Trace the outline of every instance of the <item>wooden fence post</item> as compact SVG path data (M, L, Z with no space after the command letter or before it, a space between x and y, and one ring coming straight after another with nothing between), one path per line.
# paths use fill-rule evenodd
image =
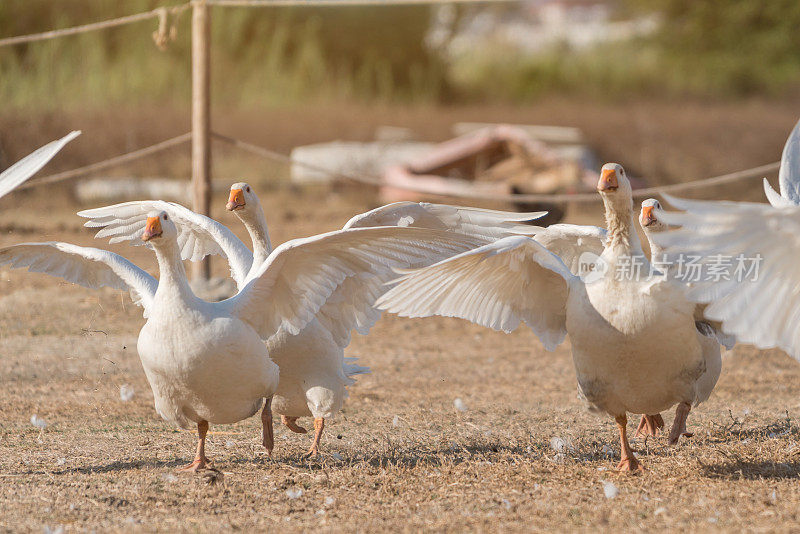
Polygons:
M211 188L210 106L210 12L205 0L201 0L193 4L192 25L192 174L193 208L196 212L210 216ZM210 258L208 257L200 262L192 263L192 279L208 280L210 276Z

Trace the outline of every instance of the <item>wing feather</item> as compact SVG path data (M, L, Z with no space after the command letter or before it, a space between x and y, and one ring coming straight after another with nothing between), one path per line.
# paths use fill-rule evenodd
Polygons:
M791 201L781 196L778 192L773 189L768 180L764 177L763 183L765 194L770 204L775 207L781 207L786 206L793 205Z
M669 203L687 211L664 213L662 219L668 224L682 227L677 230L656 235L652 238L667 251L669 261L676 261L681 254L700 256L700 264L706 267L720 257L733 259L731 280L716 281L708 276L693 282L687 296L696 302L709 303L704 312L706 318L721 322L722 332L735 335L738 341L753 344L761 348L779 347L800 360L800 331L797 324L800 313L800 264L797 259L800 248L800 206L777 207L757 203L690 201L668 197ZM736 274L736 267L740 263L753 271Z
M786 142L782 153L781 164L779 171L779 184L781 196L795 205L800 205L800 121L798 121L792 131Z
M253 278L238 295L224 302L231 314L238 316L253 326L262 337L267 338L282 328L295 335L313 318L319 316L323 325L330 330L340 344L348 340L351 330L355 328L363 332L377 319L378 313L371 310L375 300L385 289L382 284L394 277L393 269L429 264L481 245L480 238L449 232L417 228L382 227L342 230L287 242L275 249ZM334 307L335 314L319 314L320 310L339 287L347 288L335 298L347 305Z
M74 131L58 140L54 141L47 144L17 162L0 174L0 197L4 196L19 186L39 171L45 165L69 142L80 134L80 131Z
M224 225L210 218L192 211L179 204L158 200L128 202L79 212L78 215L89 219L84 225L92 228L103 227L96 235L97 238L111 238L110 243L128 242L137 246L144 243L139 239L146 223L147 216L153 211L165 211L173 220L178 228L178 242L182 259L194 261L198 261L209 255L220 255L227 259L230 265L232 275L238 286L243 287L248 273L252 265L253 257L252 253L243 242Z
M389 204L355 216L346 223L343 229L385 226L406 226L446 230L483 237L487 242L511 235L519 234L526 235L535 233L542 228L519 223L531 221L543 217L548 212L537 212L521 213L420 202L419 203L406 201Z
M462 318L493 329L509 332L515 329L523 322L531 328L548 350L553 350L566 336L566 302L570 283L578 280L560 259L535 240L522 236L512 236L447 259L425 268L405 272L396 285L378 300L376 307L408 317L424 317L434 315Z
M8 265L13 268L26 268L31 272L45 273L93 289L104 287L110 287L121 290L129 290L136 303L144 306L146 315L155 293L158 283L156 279L145 271L123 257L108 251L60 242L43 242L41 243L25 243L11 246L0 249L0 265Z
M522 223L534 220L544 216L546 212L519 213L421 202L395 202L355 216L344 225L343 229L392 226L401 227L426 228L463 234L479 240L475 245L484 244L509 235L530 235L542 230L542 228ZM353 328L361 334L366 334L371 326L380 318L381 312L365 304L374 302L386 289L383 284L390 278L363 273L353 279L346 279L324 304L317 315L318 320L330 330L337 343L344 348L350 343L350 333ZM429 263L407 264L406 267L421 267ZM338 320L342 317L356 318L355 322Z
M587 252L600 256L603 252L607 235L606 230L595 226L581 226L569 224L557 224L547 227L532 238L551 252L559 257L567 266L573 274L578 274L581 255Z

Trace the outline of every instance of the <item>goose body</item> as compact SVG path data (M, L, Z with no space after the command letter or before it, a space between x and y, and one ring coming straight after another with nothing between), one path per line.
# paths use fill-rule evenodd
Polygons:
M144 370L154 394L156 410L163 419L183 428L205 421L212 424L230 424L252 416L261 408L264 399L272 396L278 387L279 368L269 357L269 352L254 329L237 317L233 317L224 309L197 298L189 288L179 257L168 244L165 249L156 249L161 275L147 321L139 333L137 347Z
M546 230L532 237L508 237L422 269L407 271L392 289L378 299L377 307L405 316L418 317L437 315L461 317L498 330L511 331L524 321L550 351L569 333L580 391L591 406L614 417L619 428L622 453L619 469L636 470L640 468L627 439L627 413L657 413L678 404L680 413L672 427L671 440L685 428L685 420L696 395L696 384L705 367L693 317L694 305L686 299L683 287L657 271L652 273L633 226L632 192L622 167L616 164L604 165L598 185L606 210L606 233L591 229L565 232L564 227L555 230L560 237L549 239ZM586 253L594 251L599 237L604 235L602 253L593 260L596 267L605 267L598 276L576 276L575 257L582 263ZM636 263L641 266L640 274L620 275L618 269ZM544 246L547 241L564 249L562 259ZM579 236L570 252L568 235Z
M693 306L686 300L681 291L670 284L635 281L618 281L611 277L604 277L601 281L571 290L567 306L566 328L570 335L574 363L582 395L595 407L613 416L628 412L640 414L658 413L682 402L691 403L694 399L695 383L705 368L692 316ZM608 267L616 268L615 262Z
M316 419L330 419L340 410L347 395L347 387L355 382L348 372L352 368L345 360L342 348L338 346L328 330L315 320L297 335L292 335L285 331L280 331L267 340L266 344L281 370L281 380L273 400L273 408L275 412L284 416L295 418L310 416Z

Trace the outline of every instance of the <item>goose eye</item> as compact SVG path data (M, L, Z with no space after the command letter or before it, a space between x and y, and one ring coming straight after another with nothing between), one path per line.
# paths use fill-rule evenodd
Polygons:
M163 216L163 220L168 220L168 216L166 214Z
M249 185L246 189L246 192L250 192L250 188Z

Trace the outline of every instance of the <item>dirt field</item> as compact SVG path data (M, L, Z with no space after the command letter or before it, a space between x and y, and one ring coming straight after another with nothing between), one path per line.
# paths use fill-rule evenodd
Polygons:
M339 531L498 530L555 531L663 530L797 531L800 527L800 365L783 353L740 346L725 356L722 378L710 400L691 413L689 425L695 436L670 449L663 437L632 443L647 470L637 477L618 474L619 445L613 420L587 413L578 398L568 342L549 354L526 328L507 336L454 319L406 320L387 315L367 337L355 337L348 353L373 369L352 387L344 411L327 426L321 461L301 459L311 440L276 425L276 452L272 460L262 452L258 417L234 425L212 427L208 453L225 476L211 485L207 477L172 473L193 456L195 434L174 429L159 419L134 347L143 318L128 296L110 290L90 291L46 276L0 268L0 530L130 531L311 530ZM85 245L108 246L93 239L73 214L82 207L40 189L0 201L0 246L26 241L62 240ZM362 198L347 194L308 193L301 198L289 188L273 187L261 193L274 243L339 227L352 215L372 206ZM155 261L145 248L111 247L154 273ZM597 210L573 215L573 220L593 221ZM129 402L119 398L122 384L134 388ZM239 231L237 221L226 212L219 218ZM30 422L34 414L48 424L42 431ZM609 483L619 490L615 499L604 496ZM708 164L694 157L686 161L696 169ZM226 266L217 260L214 271L223 275ZM456 410L454 400L461 399L467 410ZM764 129L778 132L778 119ZM216 165L235 169L228 160Z

